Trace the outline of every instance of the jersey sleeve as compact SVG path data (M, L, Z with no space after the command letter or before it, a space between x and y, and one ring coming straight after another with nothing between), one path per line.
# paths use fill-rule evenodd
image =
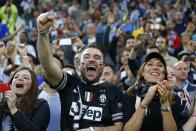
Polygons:
M65 87L67 83L68 76L67 73L63 73L63 78L62 79L56 87L52 86L48 80L44 78L44 81L52 88L57 90L58 91L59 91L65 88Z
M114 123L118 122L122 122L123 120L123 118L122 105L123 107L122 102L122 92L119 88L119 90L116 90L112 98L111 107L112 116L112 120ZM113 90L114 92L114 89Z
M63 73L63 77L60 83L56 86L56 90L58 91L63 89L64 88L65 88L67 81L67 77L68 77L67 73Z

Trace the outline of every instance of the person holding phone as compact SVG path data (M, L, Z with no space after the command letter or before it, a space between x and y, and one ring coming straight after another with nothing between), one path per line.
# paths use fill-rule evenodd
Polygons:
M170 87L169 87L167 75L166 64L164 58L160 54L156 52L152 52L145 56L144 61L138 72L138 76L134 85L128 89L127 93L124 94L123 103L124 109L123 107L124 121L124 131L134 130L147 131L169 131L167 130L177 131L177 129L182 127L178 123L178 119L177 119L179 115L182 107L178 104L180 100L177 96L172 96L172 92Z
M41 99L37 99L38 93L38 87L36 75L34 71L27 67L20 67L14 72L9 82L10 88L11 86L10 90L5 91L4 94L3 100L0 105L0 122L1 122L0 126L0 130L5 131L11 130L14 131L45 131L48 125L50 117L50 113L48 104L45 100Z

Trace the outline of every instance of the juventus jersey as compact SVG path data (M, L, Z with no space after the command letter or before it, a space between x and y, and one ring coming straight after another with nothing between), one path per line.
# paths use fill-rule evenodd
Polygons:
M57 87L55 88L59 93L60 98L61 102L61 127L63 131L73 130L85 128L92 126L96 127L111 126L116 122L122 122L123 120L122 105L122 92L120 89L113 85L104 82L104 83L89 84L84 82L80 79L72 76L66 73L65 73L63 78Z

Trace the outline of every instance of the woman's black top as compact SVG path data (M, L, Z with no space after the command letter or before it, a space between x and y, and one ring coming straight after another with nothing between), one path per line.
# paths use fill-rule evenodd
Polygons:
M11 130L14 131L14 130L21 131L45 131L48 125L50 119L50 115L49 106L46 100L42 99L38 99L36 105L35 105L33 110L32 113L27 116L21 111L19 109L15 114L11 115L9 114L8 116L10 117L11 121L10 123L12 123ZM2 130L2 123L6 115L3 111L0 111L0 122L1 122L0 126L0 130Z
M163 131L163 125L162 116L160 108L160 103L158 99L153 99L151 103L148 106L145 112L145 117L144 117L140 131ZM132 116L135 112L136 111L135 109L136 95L133 95L129 96L126 92L123 97L123 104L124 124L125 124L130 120ZM180 113L182 110L182 106L184 106L180 104L180 99L178 96L174 96L173 99L173 104L171 105L172 113L177 125L179 130L181 129L182 125L180 125ZM142 97L141 100L142 102Z

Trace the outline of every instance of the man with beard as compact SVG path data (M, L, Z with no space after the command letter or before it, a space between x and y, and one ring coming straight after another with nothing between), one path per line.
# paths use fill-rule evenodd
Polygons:
M97 48L93 46L84 47L81 51L80 56L80 67L81 77L77 78L72 76L67 73L63 73L63 72L53 60L49 40L49 28L53 26L54 18L50 13L42 13L37 19L38 37L38 41L37 45L39 60L45 71L45 78L51 86L59 92L61 104L61 130L66 131L82 129L80 130L94 130L98 131L99 130L103 131L106 130L118 131L122 130L122 121L123 117L122 108L122 104L121 100L122 94L121 90L114 86L106 83L98 83L100 77L103 69L103 55L101 51Z

